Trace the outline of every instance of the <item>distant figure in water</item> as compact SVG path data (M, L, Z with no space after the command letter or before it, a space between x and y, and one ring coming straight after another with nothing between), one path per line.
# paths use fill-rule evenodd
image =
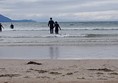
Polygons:
M0 32L2 32L2 28L4 28L0 22Z
M59 28L61 30L60 26L56 20L54 25L55 29L55 34L59 34Z
M10 26L11 29L14 29L14 25L12 23Z
M50 34L53 34L54 22L51 17L48 23L49 28L50 26Z

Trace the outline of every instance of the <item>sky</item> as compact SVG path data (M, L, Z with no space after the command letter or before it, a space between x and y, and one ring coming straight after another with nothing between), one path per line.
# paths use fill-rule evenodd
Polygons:
M118 21L118 0L0 0L0 14L4 15L14 20L21 19L30 19L38 21L47 21L51 16L54 20L63 21Z

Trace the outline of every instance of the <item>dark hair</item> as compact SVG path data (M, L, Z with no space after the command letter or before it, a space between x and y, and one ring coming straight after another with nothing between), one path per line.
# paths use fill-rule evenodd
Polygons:
M57 23L57 21L54 22Z

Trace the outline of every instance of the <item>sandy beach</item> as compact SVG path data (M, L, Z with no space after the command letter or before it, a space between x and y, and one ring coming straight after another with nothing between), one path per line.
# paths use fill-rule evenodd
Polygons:
M118 83L118 60L104 59L102 60L96 59L90 60L92 59L84 60L48 60L44 59L40 60L33 60L25 59L27 60L13 59L1 59L0 62L0 83L101 83Z
M0 83L118 83L118 0L0 0L0 59Z

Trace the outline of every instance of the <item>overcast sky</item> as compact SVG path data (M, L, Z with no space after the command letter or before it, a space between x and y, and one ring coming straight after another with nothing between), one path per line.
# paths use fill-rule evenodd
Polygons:
M118 0L0 0L0 14L2 14L12 19L32 19L37 21L41 20L42 21L47 21L51 16L54 20L65 21L108 21L110 20L115 21L117 20L118 22Z

